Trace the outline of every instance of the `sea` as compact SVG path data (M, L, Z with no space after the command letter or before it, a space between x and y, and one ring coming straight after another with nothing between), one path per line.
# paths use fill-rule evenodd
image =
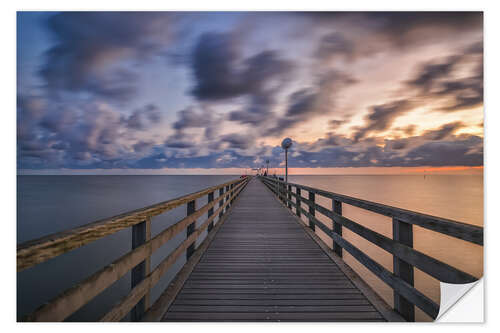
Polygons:
M183 175L69 176L48 176L18 175L17 180L17 244L57 232L73 228L101 219L184 195L237 178L233 175ZM480 226L483 226L483 175L422 175L290 175L289 181L384 204ZM17 316L18 320L62 292L131 250L131 230L128 228L31 268L17 274ZM477 277L481 277L483 273L483 248L479 246L415 226L414 227L414 248ZM96 321L130 291L130 273L126 275L67 319L69 321ZM392 237L392 219L343 203L343 215L388 237ZM393 291L344 250L344 259L388 304L393 305ZM392 255L344 228L342 236L392 272ZM415 268L415 287L439 304L439 281ZM152 218L152 237L185 216L185 205ZM154 302L185 263L185 259L182 255L151 292L151 298ZM185 233L180 233L152 255L152 268L159 264L163 258L186 238ZM432 319L416 308L416 321L428 321ZM317 196L317 201L326 207L330 207L331 201ZM318 229L317 234L331 247L331 240ZM327 218L319 216L326 224L331 223ZM207 203L205 198L196 204L201 205ZM199 243L204 239L206 233L200 237Z

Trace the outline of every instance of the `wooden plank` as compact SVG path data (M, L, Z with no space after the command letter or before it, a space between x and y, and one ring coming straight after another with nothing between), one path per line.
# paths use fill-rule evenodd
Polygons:
M257 312L288 313L321 312L374 312L372 305L301 305L303 304L295 305L234 305L236 304L228 305L216 305L212 304L208 305L182 305L174 304L169 311L172 312L189 312L193 313L200 312L213 312L211 313L221 312L225 313L230 312Z
M340 306L363 305L370 305L371 303L367 300L363 298L359 299L302 299L303 300L295 299L286 299L282 300L268 299L220 299L216 300L210 299L188 299L184 298L175 301L174 305L210 305L216 304L220 306L227 305L232 306L237 305L270 306L294 306L298 305L305 306L303 305L318 306Z
M347 293L325 294L272 294L238 293L222 293L218 294L208 293L207 294L185 293L180 294L178 299L187 300L268 300L272 301L291 300L297 301L298 300L335 300L358 299L366 299L366 296L359 292L357 293Z
M227 312L221 313L211 312L213 313L168 312L165 319L171 321L301 321L299 322L309 321L384 321L378 312L330 312L308 313L251 313Z
M207 188L203 190L170 200L146 207L90 223L80 227L56 233L33 240L22 243L17 246L17 271L19 272L32 266L46 261L52 258L119 231L144 221L148 216L152 217L192 201L229 184L241 183L242 179L238 179L219 185Z

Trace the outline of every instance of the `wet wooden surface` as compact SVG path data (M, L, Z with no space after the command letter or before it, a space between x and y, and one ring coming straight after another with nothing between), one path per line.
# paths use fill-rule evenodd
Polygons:
M163 321L386 321L360 291L293 218L290 212L280 204L267 188L258 179L253 179L242 194L226 222L221 228L199 262L196 266L164 317Z

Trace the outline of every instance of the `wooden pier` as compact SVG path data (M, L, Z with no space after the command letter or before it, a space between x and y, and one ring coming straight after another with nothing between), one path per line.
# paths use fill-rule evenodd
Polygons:
M260 181L255 180L250 182L232 211L173 302L163 320L170 321L309 321L381 321L385 320L381 314L297 222L288 210L281 205Z
M130 271L132 278L131 292L101 317L101 321L119 321L130 313L132 321L413 321L415 305L432 317L436 317L440 307L413 286L413 271L415 267L446 283L469 283L478 279L413 249L412 224L480 245L483 241L483 230L479 227L374 203L268 177L245 177L188 195L19 245L17 253L18 272L93 241L128 227L133 227L132 250L128 253L42 306L23 319L29 321L62 321ZM384 236L342 216L342 203L346 203L393 218L393 239ZM348 252L394 290L394 308L389 307L342 259L343 250ZM390 272L342 237L342 228L347 228L394 255L394 271ZM151 238L150 226L152 217L182 205L186 205L186 217ZM181 255L186 255L187 261L164 292L154 303L150 304L150 290ZM186 239L151 271L150 254L185 229ZM333 239L334 245L331 249L318 238L314 231L317 226ZM316 196L328 197L332 202L331 209L318 205L315 200ZM329 228L316 217L317 212L332 219L333 229ZM204 230L208 230L207 238L195 248L196 241ZM207 196L207 204L197 209L197 199ZM309 221L307 226L300 219L303 214ZM195 221L206 215L207 219L201 224ZM303 191L309 193L307 198L302 196Z

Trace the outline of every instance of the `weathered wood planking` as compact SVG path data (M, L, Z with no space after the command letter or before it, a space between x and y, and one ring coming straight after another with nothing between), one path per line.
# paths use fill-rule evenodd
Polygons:
M298 224L294 222L290 214L259 181L254 180L249 183L237 202L226 222L220 229L199 262L195 267L162 320L169 321L387 321L366 297Z

